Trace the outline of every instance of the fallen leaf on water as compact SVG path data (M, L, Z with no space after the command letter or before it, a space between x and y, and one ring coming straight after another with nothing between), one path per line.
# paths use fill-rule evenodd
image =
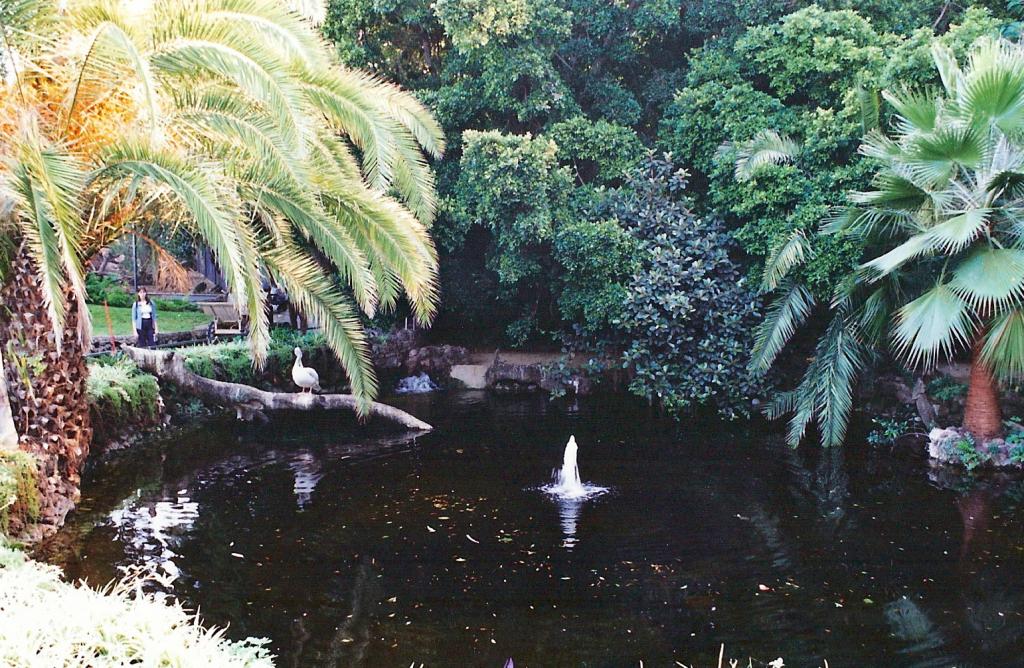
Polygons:
M479 541L478 541L468 534L466 534L466 538L470 541L474 543L479 544Z
M428 525L426 527L428 531L432 533L437 531L435 529Z

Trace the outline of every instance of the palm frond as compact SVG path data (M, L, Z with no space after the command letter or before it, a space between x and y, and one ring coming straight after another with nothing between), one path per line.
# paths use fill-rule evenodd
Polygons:
M977 310L984 313L1019 303L1024 293L1024 250L995 248L985 246L976 250L956 266L949 285L959 296Z
M1009 381L1017 380L1024 377L1024 312L1020 309L1013 309L998 315L990 322L985 330L981 354L981 358L997 377Z
M899 93L888 91L883 91L882 96L896 111L898 115L898 127L903 133L922 132L930 132L935 129L939 111L938 105L933 91L912 91L906 90Z
M800 152L800 145L793 139L774 130L764 130L759 132L749 141L736 143L731 145L736 151L735 172L736 180L742 182L752 179L763 166L774 164L785 164L793 161Z
M814 297L804 285L794 282L789 285L787 290L773 302L766 312L764 320L758 327L749 368L753 373L762 374L766 373L799 326L806 320L814 304Z
M940 282L920 296L899 309L896 315L896 326L893 335L897 353L911 366L922 366L931 369L940 358L948 359L961 347L970 343L975 327L968 304L946 284Z
M326 341L341 363L349 378L352 394L359 400L362 411L365 415L378 388L369 359L369 350L362 327L354 311L337 288L314 262L296 249L287 245L277 245L265 255L266 261L276 280L281 283L300 311L320 324Z

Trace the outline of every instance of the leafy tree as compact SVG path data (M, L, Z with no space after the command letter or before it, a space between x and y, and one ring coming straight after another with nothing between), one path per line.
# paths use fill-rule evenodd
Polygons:
M481 226L490 233L491 243L487 256L487 268L495 273L499 289L498 300L518 305L518 320L508 325L510 338L521 340L531 333L538 321L548 325L553 302L550 290L551 266L551 243L556 222L565 215L571 180L568 170L557 165L557 146L549 139L527 135L507 135L496 132L466 131L464 141L460 172L451 213L457 231L464 235L473 226ZM460 244L459 238L445 239L451 247Z
M562 319L572 327L570 344L581 343L590 348L598 348L605 344L622 344L621 324L626 319L624 306L629 296L628 284L641 269L638 240L613 219L609 220L582 220L572 221L557 228L554 236L553 257L559 269L559 281L558 306Z
M827 11L814 5L788 15L778 23L750 28L735 44L736 54L746 69L766 79L768 85L778 98L790 102L831 106L849 90L863 84L882 68L886 60L885 51L896 41L893 37L876 32L869 21L851 10Z
M934 62L943 84L940 96L918 91L885 93L897 115L892 137L874 131L867 136L860 151L879 164L869 189L851 194L852 206L827 225L826 233L857 238L864 246L866 260L839 288L832 300L833 320L822 337L801 384L779 398L774 412L793 412L789 433L791 443L801 440L810 421L818 421L824 446L842 442L851 408L855 376L866 362L869 349L888 342L905 364L928 368L963 351L970 351L973 361L963 426L980 440L1001 434L997 379L1018 379L1024 371L1024 259L1020 232L1024 187L1024 148L1019 141L1024 124L1024 47L984 37L974 44L966 69L961 70L951 50L940 43L933 46ZM812 300L801 282L791 279L791 269L814 251L798 233L771 259L764 277L764 286L781 292L759 333L752 366L761 372L768 368L810 310Z
M677 169L669 160L652 158L636 171L627 184L610 197L612 214L637 240L641 253L640 267L628 285L620 326L631 342L623 358L635 373L630 390L675 412L697 405L710 405L727 416L746 415L757 387L743 366L749 350L749 332L758 319L757 301L744 276L742 268L729 255L735 244L718 220L695 215L685 194L686 173Z

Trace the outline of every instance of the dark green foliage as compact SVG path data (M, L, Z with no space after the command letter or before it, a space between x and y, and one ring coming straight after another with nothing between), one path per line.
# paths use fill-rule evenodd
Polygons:
M594 121L578 116L552 125L544 135L555 142L557 161L570 167L578 184L615 184L621 182L625 175L639 163L644 154L644 147L636 132L631 128L602 120Z
M614 220L576 221L559 227L554 238L554 259L561 268L558 304L563 321L573 324L573 335L589 341L598 341L613 338L616 325L624 320L623 307L629 294L627 285L640 267L638 243L635 237L625 230Z
M641 253L641 267L628 286L620 327L632 342L625 354L625 362L636 372L629 389L676 412L697 405L710 405L726 416L747 415L757 387L746 369L753 327L759 317L756 297L747 285L741 267L729 257L734 244L718 220L694 215L684 194L686 176L667 161L651 159L612 199L612 209L619 222L637 239Z
M913 421L909 419L893 418L872 418L872 422L876 427L868 434L866 439L869 444L875 445L894 446L901 438L914 432L914 425Z
M947 376L939 376L930 381L927 386L927 392L929 397L936 401L942 402L962 399L966 394L967 386Z
M91 273L86 276L87 299L89 303L101 305L105 303L112 307L130 307L137 297L131 293L118 281L108 276ZM200 310L196 304L184 299L176 298L171 299L153 298L159 310L174 312L196 312Z
M91 273L86 275L86 286L89 303L100 304L106 303L113 307L127 307L131 305L135 298L116 280L108 276Z
M0 451L0 540L9 530L12 516L31 521L39 518L39 497L36 460L31 454L21 451Z
M556 146L551 140L541 137L472 131L465 133L460 177L456 185L456 196L451 211L457 242L474 226L482 226L491 236L485 267L496 275L498 289L497 299L513 306L518 318L509 324L507 334L511 340L520 343L533 332L534 327L550 305L551 245L555 223L566 216L567 196L572 180L568 170L557 165Z
M290 368L294 360L294 347L303 348L307 362L326 355L326 345L323 335L316 332L301 333L290 328L274 328L268 349L266 363L262 373L257 374L254 368L249 348L244 340L238 340L180 349L179 353L184 359L187 368L200 376L233 383L256 385L265 377L277 375Z
M662 145L684 164L691 166L706 174L713 171L719 147L725 142L747 140L760 130L775 129L785 131L794 125L794 116L777 98L755 89L749 82L739 81L734 83L709 81L680 90L667 108L660 125L659 139ZM717 57L717 52L707 51L711 58Z

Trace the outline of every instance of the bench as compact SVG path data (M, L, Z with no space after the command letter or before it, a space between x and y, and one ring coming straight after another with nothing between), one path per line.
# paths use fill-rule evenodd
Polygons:
M245 333L245 319L240 314L234 304L227 302L199 302L198 305L203 312L212 319L208 333L208 338L213 339L219 336L228 336L241 335Z

